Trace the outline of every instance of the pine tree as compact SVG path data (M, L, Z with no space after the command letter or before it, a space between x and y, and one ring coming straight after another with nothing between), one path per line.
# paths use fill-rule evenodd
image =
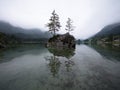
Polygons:
M56 14L55 9L52 13L52 15L49 20L50 21L47 25L47 27L48 27L50 32L54 35L56 35L56 32L59 31L61 26L59 20L59 16Z
M69 17L66 23L67 23L65 30L69 32L74 30L74 26L72 24L73 22Z

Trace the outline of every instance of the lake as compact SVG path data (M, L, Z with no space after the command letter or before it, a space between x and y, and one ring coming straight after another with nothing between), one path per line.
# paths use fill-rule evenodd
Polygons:
M43 46L45 45L33 44L27 45L26 43L26 45L22 45L18 47L11 48L4 50L0 50L0 90L120 90L120 53L119 49L115 49L107 48L106 47L102 48L98 46L77 45L75 50L61 49L48 49Z

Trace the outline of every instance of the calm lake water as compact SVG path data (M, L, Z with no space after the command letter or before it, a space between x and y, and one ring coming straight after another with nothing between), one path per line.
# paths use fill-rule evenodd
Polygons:
M26 45L18 47L0 51L0 90L120 90L120 53L118 49L105 48L101 48L97 46L95 46L77 45L75 50L65 50L59 49L61 50L48 49L41 45L37 44L35 45Z

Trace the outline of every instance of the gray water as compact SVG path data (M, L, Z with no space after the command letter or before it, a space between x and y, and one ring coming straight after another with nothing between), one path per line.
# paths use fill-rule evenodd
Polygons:
M103 49L96 47L89 46L83 45L77 45L75 50L56 50L48 49L41 45L26 45L22 46L5 50L1 50L0 53L0 90L120 90L120 53L119 51L115 51L111 49Z

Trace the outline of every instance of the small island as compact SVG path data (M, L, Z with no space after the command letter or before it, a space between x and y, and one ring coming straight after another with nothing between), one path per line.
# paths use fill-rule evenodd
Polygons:
M62 48L60 47L65 48L75 48L75 44L76 44L74 36L73 36L68 33L65 34L61 35L59 35L59 34L54 36L49 39L47 43L47 47L57 47Z
M66 26L65 30L68 32L64 34L56 34L56 32L60 30L61 27L58 14L56 14L55 9L52 13L52 15L49 20L51 21L47 24L48 29L49 27L49 33L50 31L53 35L53 37L49 38L49 39L46 45L47 47L60 48L71 48L69 49L74 48L75 50L76 41L74 37L75 36L70 35L70 31L73 31L74 26L72 25L73 21L69 18L68 19L66 23L67 23Z

